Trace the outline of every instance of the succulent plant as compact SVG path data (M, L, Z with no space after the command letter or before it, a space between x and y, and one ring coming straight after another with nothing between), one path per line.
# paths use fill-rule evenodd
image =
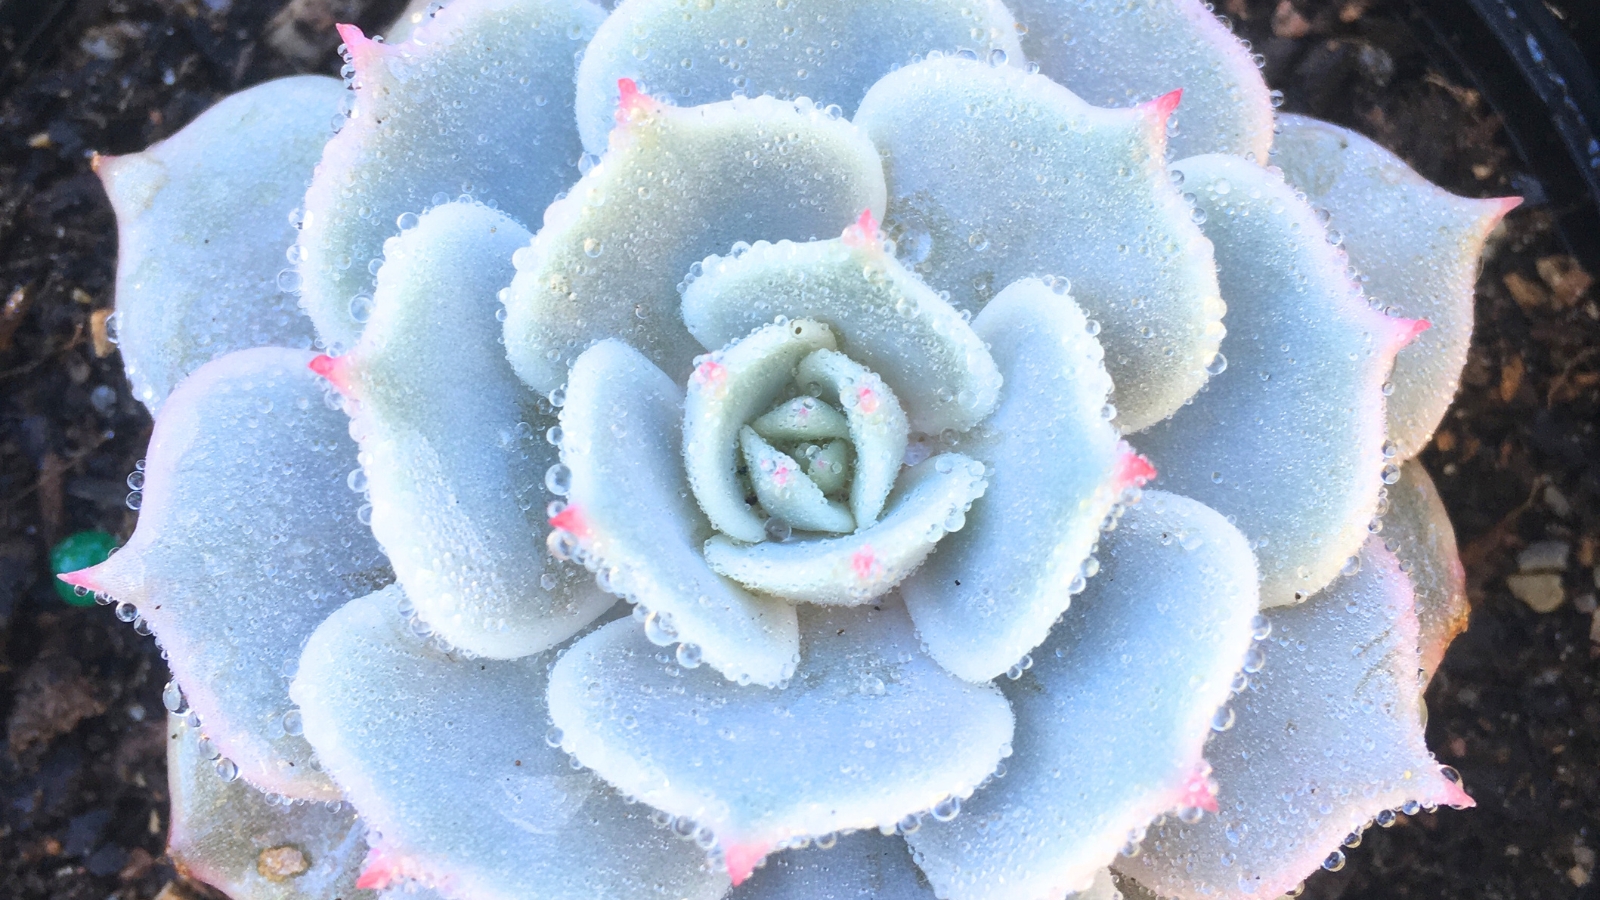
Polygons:
M410 12L389 44L344 26L345 78L287 78L239 92L146 152L96 161L120 222L117 330L130 383L157 418L147 460L130 479L139 527L107 562L63 577L159 640L169 661L173 857L239 900L415 891L451 898L825 898L1278 897L1396 812L1472 800L1423 745L1421 692L1466 614L1451 525L1416 456L1444 414L1466 355L1479 252L1511 201L1452 197L1359 134L1275 110L1257 60L1198 0L625 0L610 13L584 0L460 0Z

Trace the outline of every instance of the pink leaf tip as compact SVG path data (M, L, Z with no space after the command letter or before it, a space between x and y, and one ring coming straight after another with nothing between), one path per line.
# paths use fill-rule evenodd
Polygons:
M63 582L74 587L80 587L95 592L101 592L101 585L97 576L96 570L99 566L94 566L70 572L57 574L57 578Z
M328 381L343 396L352 396L352 387L351 368L347 357L334 357L324 354L311 359L308 366L311 370Z
M1430 329L1432 325L1429 320L1420 318L1416 319L1397 317L1389 320L1394 326L1393 339L1397 350L1408 345L1420 335Z
M653 112L659 107L659 102L639 89L636 82L630 78L620 78L618 82L619 98L615 118L618 125L625 125Z
M1211 766L1202 760L1185 780L1180 789L1178 803L1179 808L1198 808L1215 814L1219 809L1214 783L1210 777Z
M862 211L856 222L846 228L842 235L843 242L848 246L862 248L872 248L881 247L881 237L878 223L872 214L871 209L867 208Z
M1181 102L1184 89L1180 88L1147 102L1147 106L1157 113L1158 117L1164 121L1169 118Z
M361 872L356 883L356 888L362 890L384 890L399 879L399 873L391 858L384 855L376 847L369 850Z
M1151 462L1145 457L1132 450L1124 441L1119 450L1119 456L1113 474L1113 481L1118 490L1130 487L1142 487L1157 476L1158 472Z
M388 51L388 46L377 40L367 37L360 28L352 24L339 23L335 27L349 54L352 65L361 68L373 58Z
M754 870L764 859L770 848L761 844L739 844L727 848L724 855L725 864L733 886L739 886L750 877Z
M548 519L549 524L554 528L569 532L581 539L586 538L592 533L589 525L577 506L573 504L568 504L558 513Z

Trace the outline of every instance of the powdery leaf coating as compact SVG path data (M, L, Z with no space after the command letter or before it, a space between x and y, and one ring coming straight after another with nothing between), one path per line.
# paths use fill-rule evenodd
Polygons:
M525 224L537 223L540 211L578 176L574 166L582 151L572 119L574 58L606 13L588 0L455 0L430 20L420 23L404 44L383 44L364 37L352 26L340 26L354 71L354 100L349 120L327 145L305 200L305 217L299 243L302 302L326 345L338 351L353 346L361 330L360 318L351 314L373 290L376 260L386 239L400 230L396 220L465 193L491 203Z
M737 258L712 257L704 261L702 275L689 284L683 298L683 318L691 333L708 349L717 349L777 316L817 319L833 327L844 353L883 377L901 402L913 431L934 435L946 429L965 431L989 415L998 401L1002 381L989 353L959 312L885 251L874 224L867 222L847 229L846 238L802 244L759 244Z
M561 418L564 435L561 454L572 475L567 506L551 521L569 537L575 552L609 589L645 609L652 636L666 643L680 641L729 680L771 686L789 678L798 659L799 641L794 607L781 601L754 596L710 570L699 548L714 533L694 500L680 460L683 391L640 354L618 341L604 341L584 353L574 367Z
M887 828L949 796L968 796L1009 751L1013 719L1003 696L991 685L972 685L952 677L922 653L902 605L890 597L878 606L802 609L803 659L792 683L779 691L732 685L712 672L680 669L627 622L610 623L580 640L557 661L550 682L551 717L563 733L562 746L620 790L672 815L688 817L715 834L734 882L741 882L761 858L791 841L848 829Z
M799 396L759 417L751 423L752 430L767 440L785 442L814 441L849 438L849 427L847 419L831 406L813 397Z
M338 799L338 790L314 764L311 746L284 723L292 708L286 690L302 645L323 618L347 601L381 587L393 577L371 534L358 517L359 498L345 484L357 458L343 415L325 404L325 386L307 367L312 353L278 348L259 348L234 352L199 368L168 397L152 434L145 467L139 523L127 545L100 565L66 576L66 580L135 606L167 653L172 674L210 739L246 781L265 791L314 800Z
M359 441L370 500L372 528L421 618L453 646L493 658L512 658L548 649L590 623L615 602L577 568L562 565L545 553L545 475L557 461L557 450L546 441L535 397L518 379L501 353L496 293L512 276L510 253L527 242L528 233L504 214L477 204L461 202L439 206L422 216L418 225L387 242L371 320L354 350L340 358L320 357L314 366L350 398L351 432Z
M1175 163L1206 215L1205 230L1214 243L1222 292L1229 305L1228 336L1221 346L1227 365L1191 403L1141 436L1141 445L1161 474L1160 487L1195 498L1228 516L1251 539L1261 570L1263 607L1297 603L1326 586L1359 549L1375 512L1385 464L1383 390L1396 354L1425 323L1388 317L1371 308L1345 273L1346 257L1326 240L1313 210L1280 177L1236 157L1213 155Z
M578 123L586 148L600 154L619 100L618 79L633 78L641 88L686 106L726 100L735 95L772 95L785 100L808 96L819 105L835 105L848 117L871 85L884 75L933 51L969 51L987 60L996 50L1020 66L1022 56L1012 15L1000 0L925 0L911 4L897 0L812 0L780 3L733 0L691 6L672 0L625 0L598 30L579 69L577 95Z
M1470 345L1476 280L1480 257L1489 233L1520 199L1471 199L1455 196L1427 182L1396 156L1364 136L1332 124L1297 115L1283 115L1273 162L1283 169L1287 181L1307 194L1312 205L1332 212L1331 227L1340 232L1351 263L1362 273L1367 293L1406 316L1427 319L1432 326L1397 358L1393 374L1394 393L1387 398L1387 434L1397 447L1397 462L1412 458L1426 445L1453 399Z
M1265 162L1273 137L1274 113L1268 88L1251 53L1201 0L1012 0L1011 5L1026 30L1021 42L1029 59L1039 64L1042 73L1092 103L1104 106L1124 106L1147 101L1181 88L1185 101L1173 120L1170 143L1176 157L1223 151Z
M367 850L365 827L348 804L299 803L292 805L269 802L267 796L240 780L226 781L218 773L218 762L208 757L198 731L178 716L169 716L167 768L171 802L168 853L179 870L241 900L324 900L331 897L372 900L373 893L355 887Z
M908 445L909 428L906 416L894 391L876 374L844 354L821 348L803 359L795 370L796 381L819 395L834 399L844 408L856 457L849 495L849 504L858 531L869 527L877 520L900 473Z
M884 202L883 172L870 142L847 122L835 120L815 108L758 96L680 110L633 91L621 112L607 153L568 194L545 212L544 226L528 249L518 254L505 331L508 353L521 378L538 391L552 391L566 379L567 366L595 340L620 337L677 380L685 378L700 347L683 326L676 287L693 264L742 240L809 240L837 234L865 208L881 214Z
M1419 620L1419 644L1424 683L1432 679L1451 641L1467 627L1470 608L1466 591L1465 571L1458 553L1454 528L1432 480L1419 461L1411 460L1401 467L1399 480L1387 488L1388 509L1383 516L1382 537L1387 548L1396 555L1414 587L1416 613Z
M1036 279L1026 279L1002 291L973 322L977 335L987 342L1006 384L997 412L953 446L961 452L987 463L993 469L985 496L967 515L964 529L944 538L938 551L902 584L902 594L928 652L946 669L967 680L981 682L997 677L1043 641L1071 600L1070 586L1099 538L1101 525L1123 488L1117 434L1103 412L1111 383L1101 363L1102 353L1077 305Z
M1074 297L1100 325L1121 429L1132 433L1168 416L1201 387L1223 334L1223 311L1210 249L1166 171L1164 122L1179 99L1175 93L1131 110L1095 108L1044 76L947 57L907 67L884 78L868 93L855 120L883 153L890 195L886 226L907 263L960 307L976 312L994 294L1021 276L1070 278Z
M411 632L400 612L403 591L396 586L354 601L330 616L308 642L292 692L303 711L307 738L369 825L374 851L361 878L363 887L384 887L403 879L419 880L451 900L519 900L532 896L556 900L663 895L691 900L717 900L728 882L706 865L700 850L651 824L647 808L629 804L593 775L575 770L547 741L546 686L551 657L544 653L512 661L470 660L446 653Z
M835 846L824 849L812 846L784 851L774 855L744 883L734 889L726 900L915 900L934 900L935 894L913 862L902 839L865 831L839 837Z
M1230 683L1252 641L1251 621L1258 609L1255 561L1243 536L1219 514L1187 498L1149 490L1101 542L1101 569L1045 644L1033 653L1034 666L1017 681L1001 683L1017 717L1016 751L1005 776L963 803L960 815L948 823L927 822L906 840L940 896L953 900L1051 900L1085 887L1135 832L1166 811L1206 803L1201 753L1215 712L1230 696Z
M735 459L741 428L775 403L794 378L795 366L813 351L838 345L830 327L808 319L766 325L723 350L697 359L694 374L688 381L683 416L683 468L701 509L715 530L751 544L765 539L764 519L744 501L745 492L738 482Z
M292 296L280 291L277 275L289 265L283 253L296 239L288 214L300 201L327 136L342 93L337 80L302 75L269 82L229 96L169 138L133 155L95 157L94 165L117 215L119 241L116 292L116 329L125 371L135 394L154 414L179 380L207 361L236 350L269 345L310 348L314 332Z
M1271 631L1264 668L1232 706L1238 717L1232 729L1215 737L1207 750L1219 785L1219 811L1190 826L1174 819L1151 829L1139 856L1118 860L1117 868L1164 898L1275 898L1296 886L1352 833L1382 812L1408 803L1474 805L1456 781L1449 779L1424 746L1418 678L1417 627L1411 588L1396 559L1373 537L1361 550L1361 572L1342 578L1304 604L1270 611Z
M747 426L740 429L739 442L751 485L762 508L771 515L783 520L795 529L839 534L854 531L854 519L843 503L826 498L821 488L809 478L796 460L768 443L751 428Z
M961 529L968 511L985 490L984 464L957 454L944 454L924 461L902 473L884 518L870 526L846 536L741 545L719 535L708 541L704 549L707 562L716 571L754 590L797 602L853 606L869 602L888 592L921 564L946 534Z

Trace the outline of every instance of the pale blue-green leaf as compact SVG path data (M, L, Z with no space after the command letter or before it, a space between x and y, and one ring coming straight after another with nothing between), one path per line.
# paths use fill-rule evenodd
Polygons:
M820 487L813 482L793 457L776 449L748 426L739 431L740 446L751 485L762 508L770 515L781 519L794 529L837 534L854 531L854 519L844 504L827 498Z
M929 556L943 537L962 528L968 511L985 490L984 464L957 454L941 454L904 471L881 521L845 536L740 545L722 536L713 537L705 546L706 560L713 569L755 591L797 602L854 606L873 601L900 583Z
M445 5L444 0L411 0L382 33L385 43L398 44L408 40L419 26Z
M902 468L909 440L909 427L906 415L893 389L878 375L845 354L821 348L801 361L796 370L795 379L803 387L835 400L842 406L849 425L856 458L849 496L849 504L857 530L866 529L877 520Z
M1215 712L1230 697L1230 683L1251 644L1251 622L1258 608L1255 562L1244 537L1215 511L1187 498L1149 490L1101 542L1101 569L1046 642L1032 654L1034 665L1016 681L1003 684L1017 718L1016 752L1005 776L963 804L960 815L948 823L930 821L908 838L917 860L941 896L953 900L1051 900L1085 888L1135 832L1159 815L1194 803L1205 774L1201 755Z
M138 526L127 544L105 562L66 579L134 606L166 651L173 676L212 741L249 783L269 792L315 800L337 799L338 791L314 763L311 747L284 722L292 707L286 690L303 642L331 611L391 581L392 575L368 528L359 521L360 497L347 487L348 474L356 467L356 445L348 437L345 417L325 402L326 387L308 368L312 353L271 347L234 352L199 368L169 396L154 427L144 470Z
M547 204L579 176L575 165L583 152L572 120L575 56L606 14L589 0L455 0L430 20L420 23L403 44L378 43L351 26L340 26L354 71L351 116L328 144L306 197L299 245L301 302L330 350L353 347L362 327L360 308L373 291L375 265L386 239L401 230L399 219L464 194L491 203L531 228Z
M1176 97L1130 109L1097 109L1045 77L959 59L928 60L893 73L872 88L855 119L884 155L890 198L886 226L906 263L963 308L976 313L995 293L1022 276L1069 279L1073 298L1100 324L1121 430L1132 433L1168 416L1203 385L1224 329L1212 251L1166 171L1164 122Z
M835 493L845 489L848 478L848 471L853 453L849 441L844 439L836 439L822 445L806 445L807 460L806 475L825 493ZM814 447L816 452L809 452Z
M1268 611L1272 626L1263 669L1231 706L1238 718L1232 729L1214 738L1206 754L1215 766L1220 811L1192 825L1173 819L1151 828L1140 855L1119 860L1115 866L1160 896L1186 899L1277 898L1318 868L1348 836L1382 812L1408 803L1473 805L1458 783L1447 777L1424 745L1418 677L1417 626L1411 589L1394 556L1374 537L1362 548L1360 573L1343 577L1302 605Z
M1003 696L991 685L974 685L952 677L919 651L912 626L899 602L887 597L881 605L850 608L802 607L803 655L793 681L779 691L737 686L704 669L683 670L624 621L610 624L582 638L560 658L550 677L550 710L567 750L619 789L673 815L686 817L711 832L736 883L743 880L758 860L789 842L843 830L888 827L951 796L967 797L1009 751L1013 719Z
M1416 613L1419 621L1419 645L1424 681L1431 680L1452 640L1467 627L1470 610L1464 568L1458 552L1454 527L1430 477L1419 461L1411 460L1401 467L1399 480L1387 488L1387 510L1383 513L1381 535L1386 546L1398 557L1414 588Z
M1388 317L1373 309L1345 273L1347 258L1328 239L1314 212L1281 177L1237 157L1212 155L1175 163L1206 216L1205 231L1215 244L1220 282L1229 307L1225 370L1175 416L1141 435L1141 444L1160 473L1159 487L1197 499L1230 517L1251 540L1261 566L1263 606L1295 604L1327 585L1360 547L1374 515L1385 462L1383 389L1397 352L1415 332L1416 322Z
M583 354L574 368L561 419L563 429L562 458L572 473L567 505L551 522L561 528L565 543L611 590L644 608L649 636L665 644L680 642L684 657L696 656L732 681L771 686L790 677L798 660L799 643L794 606L777 600L756 597L708 568L700 546L714 533L694 499L681 463L682 390L640 354L618 341L604 341Z
M1100 535L1100 527L1122 491L1117 434L1104 412L1110 381L1102 365L1102 353L1077 306L1036 279L1017 282L997 296L973 322L978 335L987 342L1006 384L998 410L952 447L994 467L986 493L968 514L964 529L945 538L936 554L902 585L907 607L930 654L946 669L970 681L986 681L1000 675L1040 643L1071 600L1071 587Z
M630 804L591 774L575 770L551 744L545 696L551 653L504 661L462 658L413 633L401 611L404 593L398 586L353 601L329 617L308 642L291 694L303 710L305 734L369 827L374 851L362 881L383 885L410 878L452 900L556 900L653 896L713 900L725 893L727 880L708 866L700 849L651 824L648 808Z
M155 413L176 384L201 364L234 350L271 345L310 348L315 332L292 296L279 289L279 273L290 266L284 252L296 241L288 213L298 205L326 139L341 96L339 82L329 78L302 76L268 82L227 97L168 139L141 152L119 157L99 156L93 161L117 216L119 236L115 326L125 370L135 396Z
M1283 169L1288 182L1306 193L1314 206L1328 210L1352 264L1360 271L1368 294L1404 315L1428 320L1431 326L1397 358L1392 378L1395 392L1387 398L1387 437L1397 445L1397 462L1411 458L1427 444L1454 397L1471 339L1476 279L1485 242L1498 221L1521 201L1514 199L1471 199L1455 196L1428 182L1393 154L1357 132L1302 116L1282 115L1273 162Z
M414 228L387 242L370 321L354 349L343 357L319 359L319 367L348 397L352 435L359 441L370 500L372 528L421 618L452 645L479 655L509 659L543 650L571 636L615 603L579 567L563 565L546 554L546 473L559 459L544 433L555 421L538 413L536 396L518 379L503 355L495 294L514 274L509 255L528 241L528 233L503 213L475 203L455 202L428 211Z
M579 128L587 149L601 154L619 102L618 79L631 78L643 89L687 106L767 93L784 100L807 97L820 106L834 105L844 117L851 115L870 86L882 76L933 51L969 51L984 59L1001 58L1023 65L1014 18L1000 0L927 0L913 4L891 0L809 0L803 3L759 3L728 0L689 7L674 0L626 0L598 31L579 69L577 96Z
M1011 5L1026 30L1021 43L1030 60L1039 64L1042 73L1091 102L1102 106L1127 106L1183 89L1183 103L1173 121L1170 143L1177 157L1221 151L1265 161L1273 140L1273 99L1249 49L1235 37L1204 0L1013 0Z
M675 379L686 378L699 346L683 325L677 287L694 264L741 241L810 240L837 234L866 208L879 215L885 202L882 169L872 144L847 121L835 121L820 111L762 96L680 110L635 93L624 121L611 135L610 149L565 198L551 206L531 247L519 254L506 325L507 351L520 376L538 391L552 391L565 380L568 366L591 343L610 336L624 339Z
M901 838L864 831L838 837L835 845L824 849L815 845L784 851L773 856L746 882L733 890L726 900L901 900L934 900L935 894L913 862Z
M751 421L751 427L760 435L770 441L790 442L805 441L820 441L833 438L847 438L849 434L848 420L834 408L815 397L799 396Z

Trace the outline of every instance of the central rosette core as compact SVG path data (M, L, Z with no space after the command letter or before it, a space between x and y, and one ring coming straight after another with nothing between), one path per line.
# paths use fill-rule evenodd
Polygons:
M684 463L695 498L718 534L705 543L706 559L715 570L751 589L797 601L839 604L863 603L891 589L925 559L942 536L963 526L966 511L985 488L984 464L959 454L939 454L903 471L912 431L896 393L882 378L840 350L840 337L824 322L781 318L698 360L687 388L684 431Z

